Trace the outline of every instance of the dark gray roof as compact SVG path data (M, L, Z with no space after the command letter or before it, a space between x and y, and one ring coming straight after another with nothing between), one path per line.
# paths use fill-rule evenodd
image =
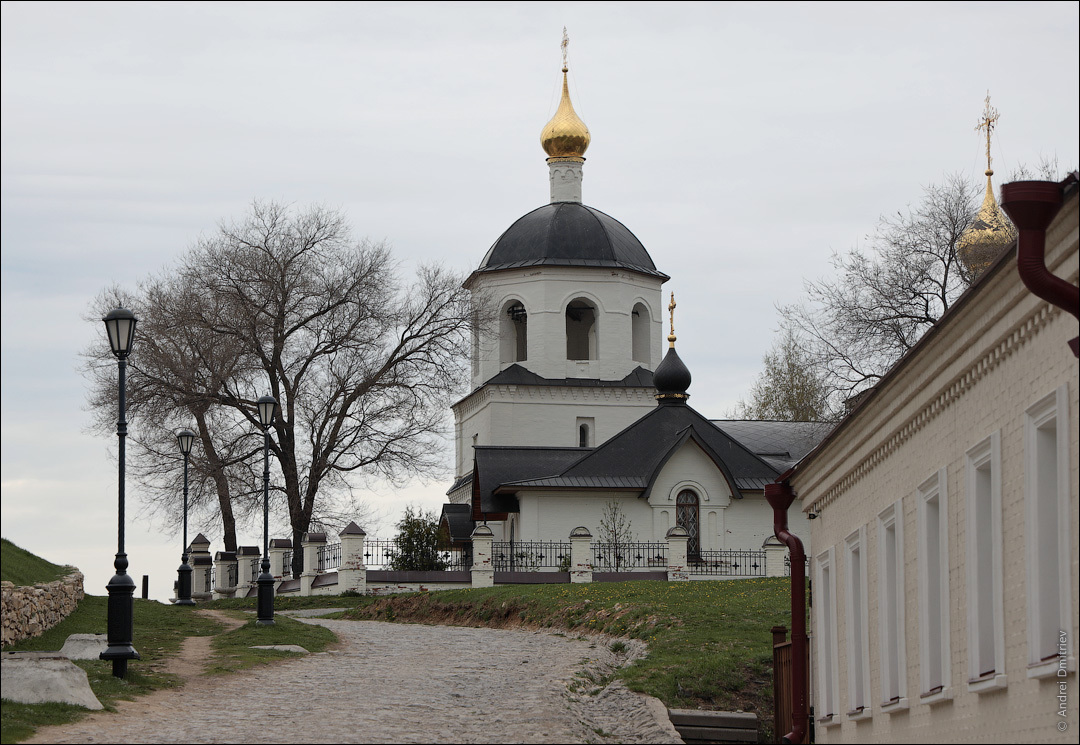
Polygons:
M710 420L714 424L756 454L783 472L792 466L812 450L828 433L835 424L827 422L797 422L762 420Z
M476 525L471 516L471 504L443 504L440 524L445 520L451 541L456 544L462 542L471 540L471 534Z
M549 475L538 472L533 476L515 481L504 481L505 489L526 487L555 488L613 488L642 489L646 497L661 468L682 444L692 439L706 452L724 474L738 498L738 490L761 489L779 475L780 471L759 457L680 400L672 405L661 405L595 449L586 451L582 457L559 473Z
M456 479L447 491L446 494L448 495L462 486L466 484L471 483L473 475L471 471L469 473Z
M645 248L632 232L616 219L598 210L578 203L562 202L542 206L515 221L491 247L476 271L483 272L540 265L606 267L619 267L666 279L667 275L658 271Z
M557 474L590 450L579 448L486 446L474 446L474 493L479 492L481 513L518 512L518 499L509 494L495 494L496 489L504 483Z
M653 373L643 367L639 366L621 380L605 380L586 378L548 379L530 371L518 364L513 364L488 380L485 384L510 385L559 386L590 387L642 387L653 388Z

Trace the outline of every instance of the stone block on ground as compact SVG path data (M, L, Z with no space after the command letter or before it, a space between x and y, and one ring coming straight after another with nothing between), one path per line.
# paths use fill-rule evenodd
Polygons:
M17 702L30 704L54 702L78 705L93 710L102 710L102 706L91 689L85 671L57 652L4 652L0 664L2 671L2 688L4 698Z
M68 637L59 653L71 660L94 660L99 659L100 653L105 651L108 647L107 634L73 634Z

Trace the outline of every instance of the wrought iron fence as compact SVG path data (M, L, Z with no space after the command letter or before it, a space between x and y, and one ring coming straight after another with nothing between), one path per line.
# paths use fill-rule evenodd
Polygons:
M722 550L718 551L700 551L698 555L689 557L688 562L688 573L692 575L733 576L747 577L752 576L766 577L766 569L765 552L760 550Z
M590 547L593 555L593 570L602 571L662 570L667 568L668 546L667 542L649 542L617 543L593 542Z
M225 565L226 571L226 583L223 588L233 588L237 586L238 582L238 564L234 562Z
M212 593L215 586L215 575L213 567L207 567L205 570L205 588L206 592Z
M791 576L791 561L790 554L785 554L784 561L784 576L789 577Z
M290 578L292 575L292 550L288 550L283 552L281 572L281 576L284 578Z
M546 541L495 541L492 545L492 558L494 571L540 571L553 569L559 571L569 571L571 546L570 542Z
M373 569L390 570L395 568L401 550L396 539L371 539L365 541L363 558L367 569ZM445 571L466 571L472 569L472 555L471 544L461 548L440 549L435 553Z
M260 567L261 557L255 557L250 560L250 577L253 582L260 576Z
M323 572L340 567L341 561L341 543L335 543L322 546L317 549L318 561L317 572Z

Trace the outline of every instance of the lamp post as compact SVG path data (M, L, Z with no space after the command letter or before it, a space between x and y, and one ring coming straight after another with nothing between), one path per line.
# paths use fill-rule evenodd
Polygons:
M268 506L269 484L269 428L273 421L278 402L271 396L267 395L260 398L257 403L259 419L264 431L264 538L261 565L261 572L257 580L258 594L257 625L274 625L274 580L270 570L270 562L268 552Z
M189 564L187 523L188 503L188 475L189 457L195 437L194 433L187 429L183 429L176 434L179 448L184 457L183 506L183 534L182 563L178 570L178 590L176 604L186 606L195 605L191 595L192 587L192 569Z
M130 310L120 307L113 310L102 319L105 324L112 352L118 358L119 374L119 416L117 429L118 443L118 548L114 563L116 572L107 585L108 598L107 607L107 649L99 655L100 660L112 660L112 673L115 677L125 678L128 660L142 658L133 646L133 598L135 583L126 571L129 564L125 550L125 446L127 431L127 423L125 417L126 395L126 373L127 359L132 347L137 319Z

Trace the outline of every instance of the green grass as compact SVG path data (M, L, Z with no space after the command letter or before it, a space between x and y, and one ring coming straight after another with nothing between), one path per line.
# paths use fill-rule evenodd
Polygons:
M14 585L29 586L39 583L48 583L64 577L71 572L74 568L55 565L17 546L6 539L0 539L0 580L12 582Z
M301 623L282 615L275 615L275 624L271 626L259 626L253 618L243 626L215 637L212 644L215 654L205 672L212 674L227 673L289 657L301 656L298 652L252 649L253 646L277 645L299 645L311 653L321 652L337 642L336 634L323 627Z

